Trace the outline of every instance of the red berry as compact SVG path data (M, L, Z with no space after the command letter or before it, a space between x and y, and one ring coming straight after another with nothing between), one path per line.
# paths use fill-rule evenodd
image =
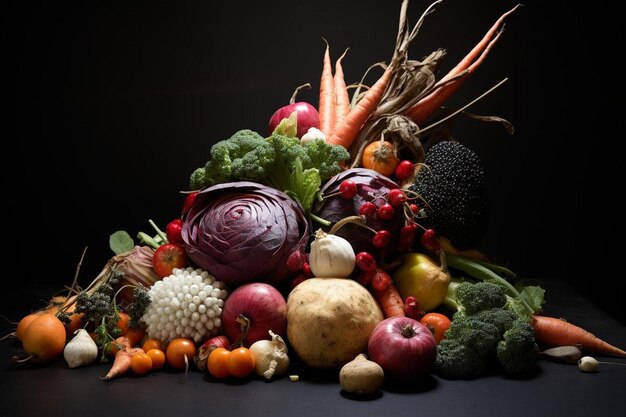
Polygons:
M371 202L364 202L359 209L359 214L365 216L373 216L376 212L377 208L375 204Z
M416 298L413 296L406 296L405 303L404 307L406 316L414 319L419 320L424 314L424 312L420 310Z
M413 163L409 160L401 160L396 167L394 174L396 178L402 181L410 178L414 174L415 170Z
M356 280L358 283L365 287L369 286L376 271L374 270L372 271L361 271Z
M372 240L372 244L377 248L382 248L386 247L389 243L391 239L391 233L387 230L381 230L377 232L376 233Z
M388 273L378 267L376 271L372 278L371 285L374 290L381 292L387 290L391 283L391 278Z
M418 215L420 210L420 207L416 204L413 203L409 205L411 211L414 215Z
M415 223L409 223L404 226L401 230L398 245L398 249L401 251L409 251L413 249L414 241L415 243L415 238L418 227Z
M292 289L296 287L297 285L306 280L310 278L308 277L306 277L302 272L292 279L291 286Z
M441 248L436 231L433 229L426 229L420 238L420 242L422 246L429 250L433 252L438 252Z
M401 206L407 201L407 197L404 191L400 189L393 189L389 191L388 196L388 203L395 207Z
M349 200L355 197L358 191L357 186L355 182L351 180L343 180L340 184L339 188L339 192L342 198Z
M377 266L376 260L374 258L370 253L366 252L361 252L356 255L356 265L360 270L365 271L371 271L376 270Z
M378 208L376 212L377 216L382 220L389 220L393 218L394 214L394 209L392 205L388 203L385 203Z
M310 278L314 276L314 275L311 270L310 265L308 262L304 262L304 263L302 266L302 272L306 277Z
M198 192L193 192L189 194L188 194L185 199L183 203L182 212L184 214L189 211L191 207L197 196Z

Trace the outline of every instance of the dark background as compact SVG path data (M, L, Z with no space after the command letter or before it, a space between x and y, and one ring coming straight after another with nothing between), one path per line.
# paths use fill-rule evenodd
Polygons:
M314 90L302 91L299 97L316 105L325 37L330 42L333 61L350 46L344 67L348 83L357 82L370 64L391 59L401 1L313 1L309 2L108 2L92 1L80 5L14 2L5 7L2 24L3 92L6 103L1 171L5 239L3 287L12 288L34 282L58 283L59 289L71 282L83 249L89 247L79 276L84 285L92 280L111 256L107 237L117 229L152 232L147 219L163 226L179 213L189 173L206 162L210 145L245 127L263 132L273 111L287 102L295 87L309 81ZM498 125L460 119L453 133L455 138L473 148L482 158L489 176L491 224L482 249L525 277L562 278L598 306L624 322L618 286L624 274L620 266L623 206L617 201L623 162L623 116L613 104L621 101L623 41L616 10L597 1L584 9L571 2L528 2L507 20L506 32L481 68L448 105L459 107L507 76L510 81L470 109L473 113L498 115L513 122L517 134L510 136ZM446 0L428 18L408 54L418 60L440 46L449 51L441 71L447 71L478 41L499 15L513 6L515 2ZM416 21L429 3L413 0L408 11L412 23Z

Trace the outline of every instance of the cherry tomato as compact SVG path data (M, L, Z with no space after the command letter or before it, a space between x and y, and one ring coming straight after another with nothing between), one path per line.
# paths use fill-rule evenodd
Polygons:
M446 315L439 313L433 312L429 312L422 317L419 321L424 325L432 332L436 342L438 343L445 337L445 333L450 326L451 321Z
M353 198L357 193L358 192L356 183L354 181L350 180L343 180L340 184L339 188L339 192L342 198L349 200Z
M413 203L409 205L411 211L414 215L418 215L420 210L420 207L416 204Z
M211 352L207 360L207 369L213 377L222 379L231 376L227 366L228 359L231 353L230 351L222 347L218 347Z
M382 140L375 140L365 147L362 157L361 164L364 168L371 169L387 177L393 174L400 160L396 157L395 146L390 142Z
M193 363L193 358L196 353L196 348L194 343L191 339L185 338L174 338L168 345L166 349L166 356L167 362L172 368L181 370L186 368L189 364Z
M407 197L404 191L400 189L391 189L388 194L388 201L392 206L397 207L401 206L407 201Z
M130 316L127 314L123 312L118 312L119 319L118 320L116 324L116 328L120 329L120 335L124 335L128 332L129 328L129 326Z
M199 192L193 192L188 194L185 198L183 203L182 212L183 214L189 211L198 193Z
M409 160L403 160L398 163L395 169L394 174L397 179L402 181L410 178L414 174L415 170L413 163Z
M144 352L139 352L134 354L131 358L131 368L134 373L141 375L148 373L152 368L152 360L150 356Z
M420 238L420 242L423 247L433 252L438 252L441 248L436 231L433 229L426 229Z
M146 352L147 352L152 349L156 349L163 350L163 348L162 344L159 340L155 339L148 339L142 343L142 349Z
M179 218L173 220L166 225L166 236L169 243L179 244L183 244L181 232L182 233L183 220Z
M403 252L412 250L415 242L415 237L418 227L415 223L406 224L402 229L401 228L398 246L398 250L403 251Z
M166 356L163 350L156 348L152 348L145 352L151 358L152 362L152 366L151 370L155 371L162 368L166 362Z
M146 332L145 329L141 328L129 328L129 329L124 336L126 336L127 337L129 341L131 346L134 346L138 344L142 341L145 336Z
M243 378L249 376L255 369L256 362L252 352L247 348L241 347L231 351L226 361L226 368L231 375L237 378Z

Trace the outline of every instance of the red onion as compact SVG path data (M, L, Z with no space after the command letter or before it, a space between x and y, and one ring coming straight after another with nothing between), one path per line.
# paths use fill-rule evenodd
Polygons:
M415 379L429 374L435 361L437 352L437 346L433 335L428 328L412 318L400 316L396 316L385 319L376 326L372 332L368 344L368 358L382 366L386 376L402 380Z
M245 284L234 290L225 301L222 316L222 322L224 333L233 343L241 336L241 326L237 316L242 315L250 321L250 325L247 334L243 340L243 346L248 347L258 340L269 339L269 330L286 339L287 321L287 306L286 301L280 292L269 284L257 282Z

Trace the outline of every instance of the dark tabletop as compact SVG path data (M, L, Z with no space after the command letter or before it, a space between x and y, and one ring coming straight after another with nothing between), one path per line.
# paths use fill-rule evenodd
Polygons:
M106 372L108 365L98 364L83 368L69 369L62 358L44 367L12 366L9 358L20 351L19 342L6 340L0 343L0 355L3 365L0 369L1 417L38 416L160 416L199 415L239 416L256 415L295 416L322 415L467 416L501 415L506 416L626 416L626 366L600 365L598 373L582 373L576 366L541 361L539 374L527 379L511 379L498 375L468 381L446 380L434 376L426 379L419 385L406 387L385 385L379 395L369 398L351 398L341 391L336 374L328 375L308 370L295 364L289 373L296 373L301 377L296 383L285 377L269 382L254 378L240 382L217 381L195 370L187 374L162 371L140 377L126 376L106 383L98 378ZM626 332L624 326L604 313L563 282L556 280L546 280L538 282L547 290L548 299L544 314L559 316L584 327L606 340L620 347L626 346ZM50 287L32 287L3 293L1 297L4 315L14 320L50 296ZM626 363L624 359L596 356L600 360ZM12 327L3 320L2 333L7 333Z

